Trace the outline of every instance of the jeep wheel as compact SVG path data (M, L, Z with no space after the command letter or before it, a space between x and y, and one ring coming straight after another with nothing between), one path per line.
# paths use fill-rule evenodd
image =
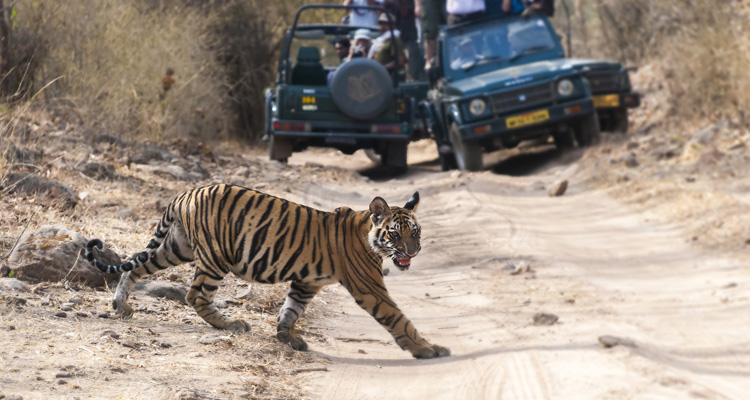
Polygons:
M279 137L273 134L270 136L269 151L269 156L271 160L275 160L283 163L287 163L288 159L292 154L292 143L291 139L287 138Z
M597 143L600 137L600 126L597 112L593 112L587 116L583 117L575 123L573 127L576 140L580 147L587 147Z
M382 159L380 155L373 149L363 149L364 153L370 161L377 164L381 164L382 163Z
M477 171L481 170L483 166L482 157L482 147L475 141L467 142L462 140L459 128L455 123L452 123L450 129L450 137L454 153L457 166L460 170L469 171Z
M570 129L566 129L557 132L553 134L554 143L558 151L562 151L569 150L575 147L575 139L574 132Z
M337 68L331 84L331 95L334 102L341 112L350 117L361 120L371 119L379 115L387 108L393 97L392 79L387 70L377 61L365 58L355 58Z
M385 152L381 155L382 165L393 168L406 170L407 164L407 154L408 142L394 142L386 144Z
M442 145L438 147L438 151L439 163L442 171L447 171L452 170L457 168L456 158L453 149L448 145Z
M627 133L628 129L629 129L628 112L627 108L622 107L614 110L610 115L610 128L612 132L621 133Z

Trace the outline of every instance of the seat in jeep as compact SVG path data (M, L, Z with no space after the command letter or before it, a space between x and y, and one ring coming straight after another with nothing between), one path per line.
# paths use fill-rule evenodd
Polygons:
M292 70L291 83L297 85L324 86L327 84L327 75L320 61L320 54L317 47L301 47L298 52L297 58L297 62Z

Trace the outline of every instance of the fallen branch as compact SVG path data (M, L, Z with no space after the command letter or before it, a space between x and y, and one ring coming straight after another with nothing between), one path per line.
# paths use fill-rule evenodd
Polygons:
M325 367L316 367L312 368L301 368L290 370L289 373L293 374L297 374L307 372L326 372L329 370Z

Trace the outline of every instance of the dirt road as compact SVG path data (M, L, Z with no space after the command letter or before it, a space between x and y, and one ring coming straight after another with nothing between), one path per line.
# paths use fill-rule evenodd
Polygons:
M436 172L435 166L417 166L408 175L364 187L307 187L299 201L330 207L346 204L365 208L370 199L363 194L387 196L388 201L405 201L415 189L423 196L417 213L423 228L423 250L405 274L392 267L385 281L398 304L428 340L452 348L451 357L425 361L415 360L398 348L385 330L355 304L341 287L326 288L318 300L317 308L326 318L308 321L307 332L314 353L329 370L306 374L312 396L323 399L608 399L680 398L741 399L750 391L750 277L748 257L734 258L701 250L685 240L681 226L664 222L658 215L631 210L605 194L576 184L581 175L573 162L522 177L511 177L488 172L466 175ZM545 186L566 177L572 184L563 197L548 198ZM535 325L532 318L538 312L552 313L560 317L553 325ZM607 349L597 341L604 334L626 339L626 343ZM510 266L528 265L531 270L512 276Z

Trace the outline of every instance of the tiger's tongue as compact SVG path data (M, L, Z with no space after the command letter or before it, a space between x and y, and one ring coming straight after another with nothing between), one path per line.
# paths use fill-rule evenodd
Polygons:
M398 261L400 265L405 266L409 266L410 264L411 259L409 258L398 258L397 261Z

